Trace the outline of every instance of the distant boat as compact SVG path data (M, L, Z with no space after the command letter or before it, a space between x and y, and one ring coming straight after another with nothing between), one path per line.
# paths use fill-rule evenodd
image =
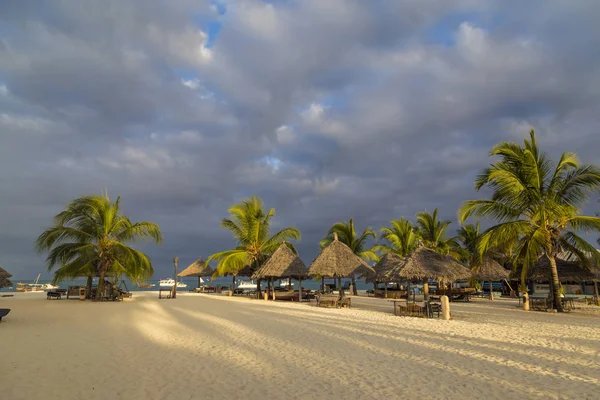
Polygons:
M154 284L137 284L138 288L151 288L155 286Z
M16 292L38 292L49 291L59 289L59 286L51 285L50 283L42 284L38 283L41 275L39 273L34 283L30 284L24 283L17 283Z
M159 286L162 287L172 287L175 283L176 282L172 279L164 279L159 281ZM184 288L188 285L182 282L177 282L177 287L180 288Z
M252 290L257 288L257 286L256 282L252 280L253 281L240 281L236 288L238 289L247 290Z

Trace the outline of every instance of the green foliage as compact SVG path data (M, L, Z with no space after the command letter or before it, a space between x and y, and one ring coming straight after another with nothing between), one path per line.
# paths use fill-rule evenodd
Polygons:
M378 261L379 257L373 248L366 248L369 236L376 240L376 234L370 227L363 230L362 234L358 235L355 229L354 222L351 217L348 222L338 222L332 225L324 239L320 243L321 250L331 243L334 239L334 234L337 234L339 241L347 245L355 254L364 259L374 261Z
M231 231L238 245L233 249L216 253L210 256L206 261L217 260L218 264L214 276L222 276L228 274L237 275L240 270L247 266L256 268L263 262L284 242L296 253L296 249L288 240L300 240L300 231L294 227L288 227L272 235L270 227L271 220L275 215L275 209L265 211L263 201L258 196L253 196L233 205L228 210L230 217L222 219L221 226Z
M459 258L462 256L455 238L446 238L446 232L451 222L450 220L438 220L438 209L437 208L431 213L425 211L417 213L417 223L419 235L424 245L438 253L449 255Z
M159 226L151 222L132 223L127 216L123 215L120 208L120 197L112 204L107 196L94 195L79 198L72 201L65 210L54 217L54 225L43 232L37 239L35 245L37 251L41 252L48 251L47 262L49 272L57 267L52 282L56 283L66 279L99 274L117 277L124 275L136 282L142 281L152 276L153 272L152 264L147 255L126 245L127 242L134 242L139 239L149 238L159 243L163 240Z
M587 199L587 193L600 189L600 172L595 166L581 165L576 155L569 152L563 153L556 165L538 148L533 129L529 140L525 139L523 146L512 142L502 142L491 149L490 156L497 156L501 158L482 171L475 181L476 190L487 187L493 191L491 199L469 200L463 204L458 213L459 220L463 222L470 217L482 217L495 219L497 224L483 232L477 245L480 255L493 248L506 247L508 243L515 243L514 257L523 265L522 280L527 276L527 269L536 259L545 254L552 258L561 252L567 252L575 255L587 266L590 256L600 261L600 254L577 233L583 231L600 231L600 217L580 216L580 209Z
M391 252L402 257L405 257L415 250L418 246L420 237L418 230L410 221L406 220L403 217L398 220L392 220L390 223L390 227L383 227L380 231L380 239L385 240L388 244L380 244L373 247L373 250L383 254Z

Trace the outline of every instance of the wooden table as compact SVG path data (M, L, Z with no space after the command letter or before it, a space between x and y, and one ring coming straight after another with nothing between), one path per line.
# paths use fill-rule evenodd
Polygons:
M159 289L159 299L161 299L165 298L166 299L170 299L171 297L172 292L172 288L168 288L170 289ZM166 295L161 294L164 292L168 292L167 293Z

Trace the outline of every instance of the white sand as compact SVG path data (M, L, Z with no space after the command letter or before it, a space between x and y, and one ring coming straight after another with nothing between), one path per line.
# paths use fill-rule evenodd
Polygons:
M512 302L489 303L484 301L454 306L454 321L429 320L397 317L390 314L356 309L319 309L302 304L280 303L205 295L181 294L174 300L158 300L155 293L136 293L134 300L121 303L97 303L66 300L48 301L41 294L18 294L13 298L0 298L0 308L12 308L12 312L0 325L0 399L196 399L293 399L297 398L366 399L426 398L431 399L568 399L600 399L600 315L592 312L580 312L564 315L518 311ZM384 300L362 299L356 303L373 308L392 309Z

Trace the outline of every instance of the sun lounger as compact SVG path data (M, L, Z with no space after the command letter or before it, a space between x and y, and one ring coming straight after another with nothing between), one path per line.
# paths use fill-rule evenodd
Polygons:
M6 316L11 310L9 309L0 309L0 320L1 322L2 318Z
M57 299L61 299L61 293L57 291L48 291L47 294L47 300L49 300L53 298L59 300Z

